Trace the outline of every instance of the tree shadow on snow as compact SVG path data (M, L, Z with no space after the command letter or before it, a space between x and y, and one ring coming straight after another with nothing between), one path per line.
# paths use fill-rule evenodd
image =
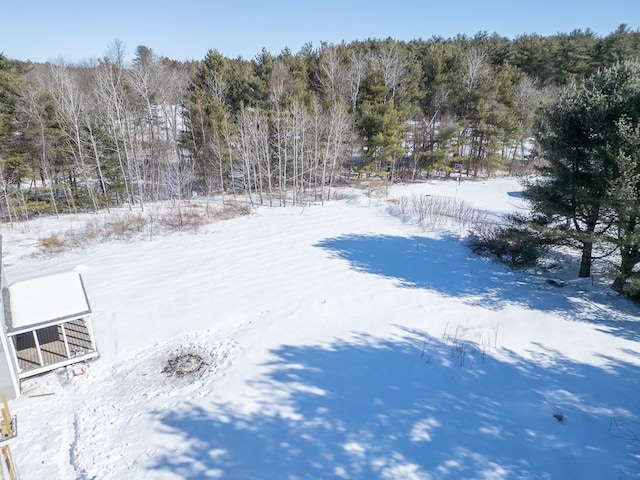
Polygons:
M629 478L640 474L640 465L634 456L640 449L640 424L633 410L639 406L634 394L640 385L638 366L616 362L602 368L572 362L551 351L545 361L528 362L509 355L501 362L468 344L463 355L458 345L445 343L417 331L404 330L394 342L363 336L353 343L339 342L327 347L303 347L285 346L274 352L276 360L269 364L270 373L253 384L262 401L260 413L246 414L235 410L233 405L203 406L190 402L160 415L163 432L176 438L167 445L182 445L177 452L168 447L150 468L155 472L170 472L184 479L334 479L555 478Z
M476 256L457 238L404 237L379 235L346 235L321 241L316 246L325 249L334 257L346 260L356 270L396 280L400 288L417 288L429 290L473 304L499 310L511 302L542 311L553 311L570 319L595 323L602 329L613 334L635 340L640 332L640 321L636 305L628 301L617 301L614 309L608 307L612 299L603 293L587 292L573 286L559 287L549 284L543 276L514 271L504 266Z

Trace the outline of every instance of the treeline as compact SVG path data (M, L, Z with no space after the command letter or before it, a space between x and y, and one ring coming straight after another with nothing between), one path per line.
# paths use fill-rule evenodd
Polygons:
M523 35L513 40L489 34L412 41L368 40L336 45L304 46L297 54L287 50L275 55L264 50L251 60L227 58L211 49L200 62L179 62L157 56L149 47L138 46L132 63L125 62L124 46L116 40L102 59L84 64L31 64L0 57L0 177L2 217L9 220L35 214L136 204L194 195L250 193L250 201L278 205L328 199L335 184L364 173L408 181L420 175L448 174L454 168L471 177L506 169L513 172L530 167L538 158L529 141L541 107L554 101L555 89L624 60L637 58L640 47L640 33L623 26L603 38L588 30L550 36Z

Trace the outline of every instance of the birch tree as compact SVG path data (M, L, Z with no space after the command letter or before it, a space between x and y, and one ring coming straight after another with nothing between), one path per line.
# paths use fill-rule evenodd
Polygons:
M84 191L88 196L94 211L98 209L98 205L92 185L90 172L87 163L89 159L83 136L85 124L87 101L86 92L82 91L77 77L72 74L71 70L63 65L55 65L51 64L49 68L48 83L49 91L54 101L57 122L69 148L68 152L74 160L74 166L70 172L71 187L76 198L81 194L77 187L75 176L79 174L83 184Z
M326 119L327 131L326 145L324 158L322 163L321 188L320 196L323 202L329 200L337 169L340 161L346 159L352 140L351 122L350 117L341 103L334 103L331 106Z
M129 103L126 92L126 85L123 46L119 43L114 43L109 55L97 66L95 89L96 107L99 111L106 129L109 133L115 153L125 196L130 208L137 202L132 185L141 183L136 179L132 149L133 142L131 129L129 125L129 120L131 116L129 112ZM137 197L143 201L140 190Z
M366 75L369 71L371 63L370 57L361 51L352 49L350 55L350 63L348 73L348 99L351 106L351 112L356 113L357 104L362 84Z
M391 99L395 99L397 89L405 79L407 74L408 61L405 53L399 43L394 41L387 41L381 45L380 49L376 58L376 62L382 73L384 84L390 94Z

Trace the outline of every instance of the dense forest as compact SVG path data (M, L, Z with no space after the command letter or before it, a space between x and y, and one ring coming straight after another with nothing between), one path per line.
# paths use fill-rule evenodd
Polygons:
M397 182L458 173L472 177L528 171L542 160L532 136L543 108L556 100L558 89L625 60L637 59L640 48L640 33L623 26L601 38L589 30L546 36L528 34L512 39L486 33L401 42L390 39L357 41L347 44L306 45L297 53L286 50L276 54L264 50L251 60L227 58L215 50L207 51L200 62L181 62L157 56L150 47L137 46L132 62L125 62L125 46L115 40L102 59L83 63L27 63L0 56L0 211L4 220L121 205L143 205L153 201L197 195L251 193L246 198L259 204L282 205L329 199L335 185L366 176L377 176Z

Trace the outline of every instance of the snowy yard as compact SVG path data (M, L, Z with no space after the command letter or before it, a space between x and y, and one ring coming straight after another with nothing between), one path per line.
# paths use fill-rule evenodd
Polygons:
M640 477L640 310L598 282L575 282L574 271L521 273L473 256L453 233L404 222L386 212L387 199L362 196L328 203L323 206L257 209L254 214L208 225L198 234L182 233L101 244L49 258L31 256L39 238L51 231L61 231L86 217L40 220L2 230L8 282L71 270L81 272L92 308L95 335L100 355L80 376L64 370L23 382L23 396L10 404L19 421L19 436L11 446L22 479L338 479L550 478L604 479ZM389 195L441 195L466 200L478 208L499 214L525 208L516 179L479 182L439 182L393 188ZM163 374L168 359L180 353L196 353L207 362L201 373L182 377ZM567 281L563 288L548 284L549 277Z

